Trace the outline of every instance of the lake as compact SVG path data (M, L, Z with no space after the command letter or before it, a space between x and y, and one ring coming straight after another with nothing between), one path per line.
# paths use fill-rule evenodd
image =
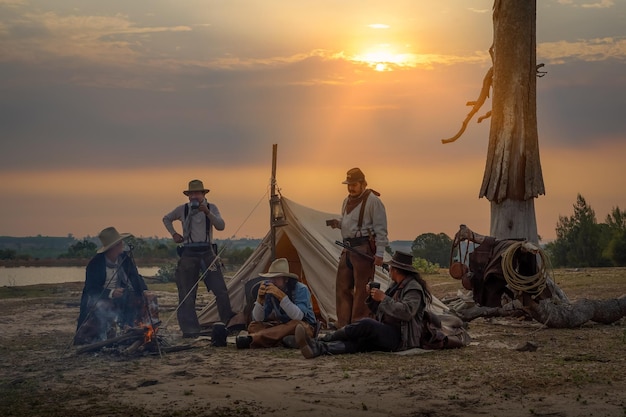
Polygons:
M0 286L20 286L40 284L46 284L70 282L84 282L85 278L85 267L0 267ZM140 274L147 277L156 275L160 267L139 267L138 269Z

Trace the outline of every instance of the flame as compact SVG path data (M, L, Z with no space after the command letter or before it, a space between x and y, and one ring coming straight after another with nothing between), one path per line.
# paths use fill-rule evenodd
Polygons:
M152 325L148 324L143 326L145 331L144 336L144 344L150 343L153 339L156 333L154 328Z

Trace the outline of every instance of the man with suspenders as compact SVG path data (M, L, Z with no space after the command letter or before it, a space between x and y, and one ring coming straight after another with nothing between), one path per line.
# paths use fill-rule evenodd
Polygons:
M373 280L376 266L382 266L384 251L388 244L386 211L377 191L368 189L364 174L359 168L352 168L347 173L347 179L342 183L347 185L349 195L342 201L342 218L328 220L327 225L334 228L340 228L344 245L350 246L357 251L373 257L374 261L353 251L344 249L341 255L336 277L336 293L337 329L369 315L369 309L365 302L367 296L366 285Z
M163 217L163 223L175 242L182 245L182 250L175 274L175 278L178 290L179 306L177 313L178 322L184 337L197 337L200 333L201 329L195 309L197 289L196 284L201 274L204 274L204 281L208 291L212 291L215 296L220 319L226 326L234 314L232 310L227 289L216 253L215 245L212 244L212 226L217 230L224 230L225 224L216 205L208 202L204 196L210 191L204 188L202 181L198 180L189 181L188 190L182 191L189 199L188 203L178 206ZM177 220L182 223L183 235L179 234L175 229L172 223Z

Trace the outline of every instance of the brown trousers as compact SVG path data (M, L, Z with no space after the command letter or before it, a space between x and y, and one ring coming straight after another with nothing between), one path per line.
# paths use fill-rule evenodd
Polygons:
M289 322L283 323L276 321L252 321L248 326L248 333L253 339L250 348L266 348L280 346L282 339L286 336L295 334L295 329L298 324L301 324L306 330L309 337L313 337L313 327L304 321L296 320L290 320Z
M336 302L337 322L336 327L339 328L365 317L370 317L370 311L365 302L368 295L366 288L366 284L374 279L375 266L372 260L358 254L345 250L341 254L336 277ZM373 256L369 243L353 248L363 253Z

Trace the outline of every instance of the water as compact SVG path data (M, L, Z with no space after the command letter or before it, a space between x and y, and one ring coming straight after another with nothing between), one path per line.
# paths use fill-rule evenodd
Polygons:
M85 267L13 267L15 268L0 267L0 286L22 286L40 284L46 284L72 282L84 282L85 278ZM158 267L138 268L140 274L144 276L155 276L160 268Z

